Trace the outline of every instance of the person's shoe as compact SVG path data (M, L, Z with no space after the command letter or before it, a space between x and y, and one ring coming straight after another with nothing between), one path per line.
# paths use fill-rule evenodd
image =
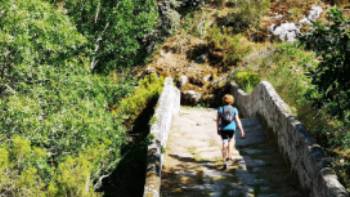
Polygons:
M223 166L223 170L226 170L228 167L228 163L229 162L225 161Z
M233 162L231 163L238 163L243 160L241 159L243 158L237 157L232 156L228 158L230 159L229 160Z

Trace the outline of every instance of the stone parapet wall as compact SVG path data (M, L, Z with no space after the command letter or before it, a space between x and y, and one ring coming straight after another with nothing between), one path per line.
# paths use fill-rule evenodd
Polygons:
M247 94L242 90L233 82L229 84L229 90L235 97L237 106L243 115L250 117L258 116L264 119L268 127L272 129L277 139L280 150L289 160L292 168L297 174L302 187L313 197L345 197L349 196L343 185L341 185L334 171L330 166L330 159L327 157L322 149L308 133L302 123L293 116L288 105L282 100L270 83L262 81L251 94Z
M154 117L152 120L150 135L152 139L151 143L148 147L147 158L147 162L146 177L144 189L144 197L160 197L161 171L163 161L163 157L162 150L166 145L167 140L169 131L171 126L173 116L180 111L180 91L175 87L171 78L167 78L165 81L163 90L159 98L155 111Z

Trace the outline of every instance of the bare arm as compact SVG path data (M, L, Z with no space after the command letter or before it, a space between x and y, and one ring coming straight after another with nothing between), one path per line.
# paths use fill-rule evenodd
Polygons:
M240 131L240 134L241 138L245 138L246 135L240 119L238 113L235 117L237 124L238 127Z

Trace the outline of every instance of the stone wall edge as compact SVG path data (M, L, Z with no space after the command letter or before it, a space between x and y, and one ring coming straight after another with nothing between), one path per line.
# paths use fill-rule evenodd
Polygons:
M151 124L150 135L153 138L150 145L148 145L147 155L146 174L143 197L160 197L161 173L163 161L163 149L166 145L168 135L171 125L174 114L175 115L179 112L180 108L180 91L174 86L172 78L169 77L165 79L162 93L161 93L156 106L154 116L154 122Z
M287 104L282 99L270 83L266 81L260 82L250 95L241 90L237 84L233 82L228 83L230 92L235 96L237 105L243 115L250 117L258 115L264 119L268 127L272 128L277 137L278 138L287 138L287 140L283 139L276 139L280 142L279 147L287 157L291 164L292 169L297 172L299 180L306 191L309 191L309 195L313 197L348 197L349 195L344 187L339 181L336 174L334 172L327 164L327 157L320 145L316 144L315 141L306 130L302 123L295 118ZM310 179L306 181L305 177L310 177ZM298 157L294 157L291 155L298 155ZM305 168L301 168L300 166L306 166Z

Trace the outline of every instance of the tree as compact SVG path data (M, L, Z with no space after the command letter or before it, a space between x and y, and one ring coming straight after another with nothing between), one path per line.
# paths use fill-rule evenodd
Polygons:
M158 8L155 0L121 0L117 1L103 0L79 1L81 0L69 0L64 2L63 8L67 10L68 14L74 21L79 31L89 39L90 43L90 54L92 58L91 65L91 70L105 72L120 67L130 66L140 62L145 53L142 49L142 40L145 36L153 31L158 22Z
M316 85L318 94L314 98L316 104L321 105L325 105L332 114L345 119L350 122L350 74L350 20L344 16L340 10L336 8L331 8L328 14L328 23L322 23L318 22L314 23L312 30L301 37L302 42L305 43L306 47L315 51L321 57L321 61L319 65L316 69L311 71L312 83Z

